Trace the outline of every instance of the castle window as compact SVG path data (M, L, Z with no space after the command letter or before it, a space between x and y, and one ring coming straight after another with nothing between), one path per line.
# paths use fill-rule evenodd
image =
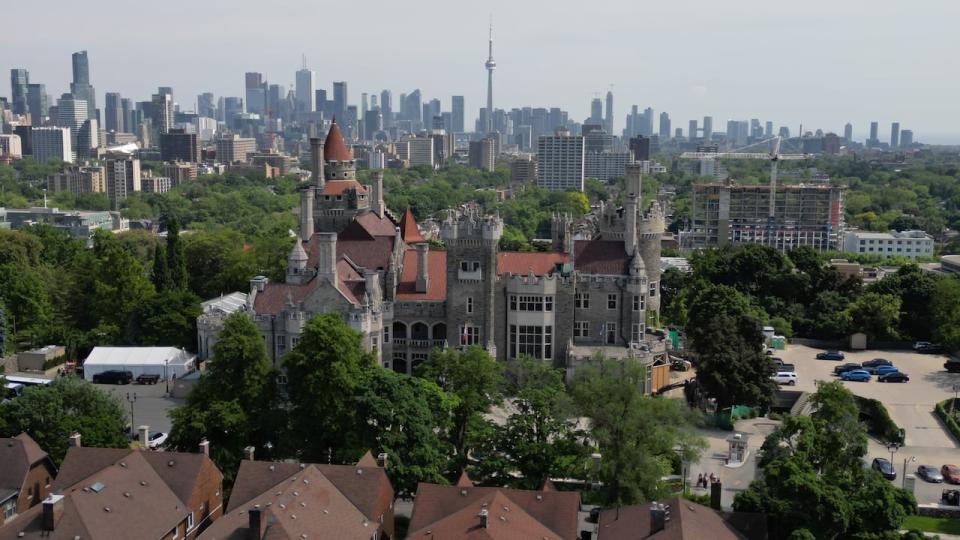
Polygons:
M631 342L638 343L642 341L642 336L644 331L644 327L643 323L633 323L632 327L631 336Z
M545 296L544 299L544 311L548 312L553 311L553 296Z
M637 312L641 311L645 309L645 303L643 295L633 295L633 311Z
M589 293L575 293L575 308L580 309L589 309L590 305L590 297Z
M553 296L524 295L510 295L510 311L553 311Z
M278 358L285 354L287 345L286 340L286 336L276 336L275 343L276 351L276 355Z
M343 197L341 196L343 195L337 195L336 198L337 201L341 201Z
M469 315L473 313L473 298L471 297L467 297L466 302L466 311Z
M617 322L607 322L605 325L605 340L606 344L614 345L616 344L617 326Z
M656 296L657 292L657 282L653 281L649 283L649 295L652 297Z
M385 344L390 343L390 327L386 325L383 329L383 343Z
M590 326L589 321L574 321L574 338L589 338Z
M291 348L296 348L300 340L300 336L295 336L291 338Z
M480 328L472 325L463 325L461 328L461 343L463 346L476 345L480 344L479 334Z
M612 310L617 309L618 301L617 294L608 294L607 309Z
M538 359L552 359L552 326L514 325L510 325L510 335L509 354L512 359L520 355L528 355Z

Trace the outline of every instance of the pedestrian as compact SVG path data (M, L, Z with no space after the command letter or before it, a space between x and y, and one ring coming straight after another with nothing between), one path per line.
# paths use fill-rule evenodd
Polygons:
M700 473L697 482L697 488L701 488L703 484L704 476L703 478L703 473Z
M717 479L714 473L711 472L709 476L709 479L711 484L716 482L717 480Z

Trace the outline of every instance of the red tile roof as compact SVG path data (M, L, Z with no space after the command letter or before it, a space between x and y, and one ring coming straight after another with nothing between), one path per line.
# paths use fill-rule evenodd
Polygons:
M339 128L334 118L328 131L324 146L324 161L348 161L353 160L352 154L348 149L345 144Z
M416 279L418 267L418 257L415 249L409 249L404 253L403 262L403 268L397 290L396 299L402 301L408 300L437 301L446 301L447 275L446 271L447 257L447 251L430 250L427 256L428 282L427 293L416 292Z
M361 213L354 218L353 222L359 225L368 232L371 236L387 236L392 237L396 236L396 229L398 225L390 218L386 214L382 217L372 211ZM403 222L401 220L401 228Z
M418 487L412 516L410 521L408 538L427 538L426 530L432 531L434 538L537 539L542 538L572 540L577 537L580 496L577 492L533 491L491 487L449 486L421 483ZM488 513L488 528L481 528L478 513L486 507Z
M319 194L327 196L334 196L341 195L350 190L354 190L358 193L367 193L367 188L354 179L348 179L344 180L329 180L325 182L323 190Z
M254 302L254 312L262 314L275 314L280 312L287 303L288 297L293 299L294 304L298 304L314 289L314 285L310 283L302 284L268 283L262 292L257 292Z
M577 240L575 244L574 266L577 271L586 274L615 275L629 275L629 260L626 254L623 241L615 240L610 241L600 240Z
M498 252L497 257L497 270L500 275L508 273L527 275L532 270L535 276L542 276L553 272L556 265L569 262L569 255L561 252Z
M404 241L409 244L413 244L425 241L419 230L416 221L410 208L408 207L401 220L400 225L402 236Z

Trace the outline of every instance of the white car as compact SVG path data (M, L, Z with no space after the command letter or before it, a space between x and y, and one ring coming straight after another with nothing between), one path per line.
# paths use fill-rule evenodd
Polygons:
M150 432L148 439L148 446L152 449L157 449L162 447L165 443L168 437L168 434L163 432Z
M796 372L784 372L780 371L770 377L780 385L790 385L792 386L796 384L798 379Z

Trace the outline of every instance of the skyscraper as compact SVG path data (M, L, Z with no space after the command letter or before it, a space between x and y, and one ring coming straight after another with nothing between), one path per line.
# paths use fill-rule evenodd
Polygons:
M341 119L345 117L348 103L347 86L347 81L335 81L333 84L333 115L341 118Z
M485 64L486 69L488 73L487 99L486 106L487 113L484 129L485 133L489 133L493 131L493 72L496 66L492 53L493 44L492 35L492 21L489 28L489 34L488 47L489 51L488 58Z
M452 118L452 127L451 131L455 133L463 133L465 126L465 105L464 96L453 96L451 104Z
M879 141L878 136L878 122L875 121L870 123L870 135L867 146L869 147L877 145Z
M153 122L154 129L161 135L168 132L173 127L173 109L172 96L167 93L159 93L152 96Z
M698 121L694 119L689 121L688 130L688 139L693 140L697 138L698 130Z
M31 133L33 158L40 163L44 163L52 159L56 159L66 162L73 162L73 153L70 130L64 127L34 127Z
M71 137L71 145L74 150L78 150L78 135L81 127L87 119L87 114L88 110L86 101L75 97L74 95L67 93L61 96L57 103L57 112L56 125L65 128L69 128Z
M844 137L848 144L852 142L853 132L853 128L852 124L848 122L845 126L844 131Z
M105 116L104 129L108 132L124 132L122 108L122 98L119 93L111 92L107 92L105 98Z
M315 111L315 76L313 71L307 68L305 64L302 69L296 72L296 99L297 111L301 113L307 113Z
M422 112L421 93L419 89L416 89L409 94L401 97L401 110L400 115L401 119L410 121L419 124Z
M27 101L29 110L31 114L31 124L34 126L42 126L47 118L49 107L49 97L46 92L44 84L31 83L27 85Z
M369 94L365 92L361 94L361 108L360 110L361 114L364 113L369 110L368 95Z
M84 100L87 107L86 118L96 118L96 99L94 87L90 85L89 66L89 61L86 50L72 53L72 66L73 80L70 86L71 92L77 99Z
M390 90L383 90L380 95L380 105L384 128L391 126L393 119L392 98L392 94Z
M702 131L703 139L705 143L709 143L712 137L713 131L713 120L712 116L704 116L703 119Z
M613 134L613 96L612 91L607 91L605 104L606 103L604 128L608 134Z
M214 99L214 93L206 92L199 95L197 101L197 112L199 116L209 118L216 118L216 107Z
M896 148L899 146L900 138L900 122L893 122L891 125L890 148Z
M913 143L913 134L912 130L904 129L900 133L900 146L904 148L910 147Z
M769 138L773 137L773 127L774 125L772 121L766 121L765 124L765 128L764 133L765 137Z
M130 99L128 98L121 98L122 123L122 127L121 131L128 133L132 133L135 129L134 108Z
M266 86L263 80L262 74L257 72L247 72L245 75L245 95L247 112L259 114L263 114L266 106Z
M671 133L671 120L669 114L665 112L661 112L659 119L659 135L661 140L665 141L670 139Z
M27 97L27 90L29 83L29 72L25 69L11 69L11 88L12 110L14 114L24 114L29 112Z
M604 125L603 118L603 101L599 98L593 98L591 102L591 113L587 123L602 126Z

